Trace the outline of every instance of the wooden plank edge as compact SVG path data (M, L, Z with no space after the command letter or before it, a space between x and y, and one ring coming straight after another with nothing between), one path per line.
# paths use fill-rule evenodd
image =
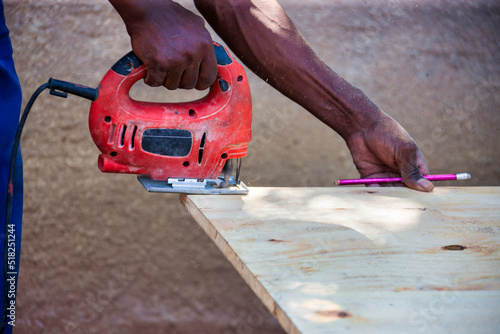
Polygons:
M300 332L280 306L277 304L269 293L255 277L248 268L222 236L218 233L216 229L192 201L188 195L184 194L180 194L179 198L181 203L188 211L199 225L217 246L224 255L243 278L253 291L261 300L265 306L275 317L286 332L290 334L300 334Z

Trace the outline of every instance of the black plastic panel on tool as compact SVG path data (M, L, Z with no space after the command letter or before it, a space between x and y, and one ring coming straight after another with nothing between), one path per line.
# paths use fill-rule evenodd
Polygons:
M125 76L129 74L133 69L140 67L144 63L133 53L135 52L131 51L115 63L111 68L112 70L118 74Z
M192 135L190 131L177 129L146 129L142 137L142 141L141 145L143 150L147 152L164 156L180 157L187 156L191 150L192 142Z
M227 53L223 46L215 44L214 43L214 48L217 61L217 64L220 65L227 65L232 63L233 61L229 55Z

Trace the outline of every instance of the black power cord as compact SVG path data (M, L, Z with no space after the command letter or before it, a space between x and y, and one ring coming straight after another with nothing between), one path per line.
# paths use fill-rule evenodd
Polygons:
M4 286L4 298L2 320L0 326L0 333L4 333L7 322L7 310L10 304L9 291L10 283L7 281L9 269L8 264L8 245L9 225L13 226L11 221L14 190L12 186L15 172L16 158L18 153L22 131L29 113L37 97L46 89L50 89L50 94L61 97L66 98L68 93L82 97L92 101L96 100L98 96L98 89L96 89L60 80L56 80L51 78L48 82L42 85L34 92L26 106L19 122L13 143L10 163L9 167L8 188L6 200L6 213L4 237L4 266L3 270ZM10 230L16 230L15 226Z

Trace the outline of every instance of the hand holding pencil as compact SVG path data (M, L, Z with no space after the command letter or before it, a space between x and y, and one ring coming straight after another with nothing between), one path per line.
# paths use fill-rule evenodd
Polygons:
M412 189L427 192L431 192L434 186L431 181L422 176L430 174L423 156L416 144L411 137L402 126L393 119L384 113L381 114L375 123L369 126L350 134L345 140L353 158L353 161L361 177L365 180L371 178L381 178L402 177L404 185Z

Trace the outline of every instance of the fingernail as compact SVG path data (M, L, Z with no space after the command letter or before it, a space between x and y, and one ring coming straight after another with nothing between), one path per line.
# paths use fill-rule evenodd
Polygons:
M432 183L428 180L424 178L422 178L418 180L417 183L421 189L422 189L428 192L432 191L434 187Z

